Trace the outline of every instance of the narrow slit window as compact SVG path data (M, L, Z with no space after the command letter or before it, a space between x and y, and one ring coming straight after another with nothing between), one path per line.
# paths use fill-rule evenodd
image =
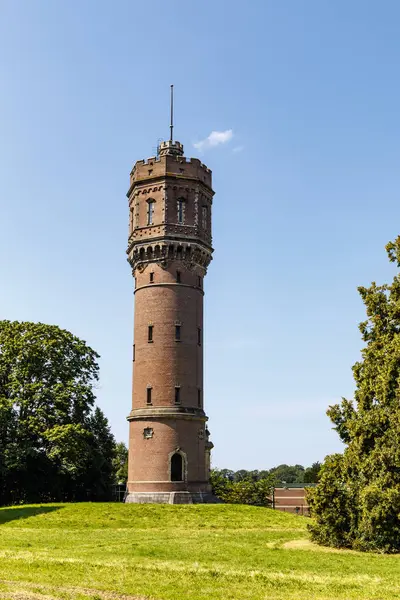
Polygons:
M154 281L154 272L150 272L150 283L153 283Z
M184 201L183 199L179 199L178 202L178 222L179 224L183 224L184 222Z
M205 230L207 229L208 215L208 208L207 206L203 206L202 209L202 229Z
M175 325L175 341L181 341L181 325Z
M198 287L201 288L202 286L202 280L201 276L198 276Z
M147 225L153 225L154 210L154 206L155 202L154 201L150 201L148 202L147 219Z
M153 325L149 325L148 328L148 342L153 342Z
M198 406L200 409L201 405L201 390L199 389L198 388L197 393Z
M176 281L177 283L181 283L181 273L182 272L178 271L176 273Z
M175 404L179 405L181 403L180 392L180 386L176 386L175 389Z
M202 333L201 328L198 328L197 331L197 342L200 347L201 345L201 343L202 339L201 341Z
M152 388L150 387L148 387L146 391L146 401L147 405L151 405L152 403Z
M135 344L133 344L133 363L135 360Z

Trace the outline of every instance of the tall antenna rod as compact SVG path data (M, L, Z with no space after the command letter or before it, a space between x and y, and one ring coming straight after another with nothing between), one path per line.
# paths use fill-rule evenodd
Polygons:
M171 115L170 134L170 142L173 142L173 126L174 128L173 121L173 115L174 117L173 111L174 107L173 106L173 101L174 99L173 94L173 90L174 86L172 84L171 87L171 99L170 103L171 107Z

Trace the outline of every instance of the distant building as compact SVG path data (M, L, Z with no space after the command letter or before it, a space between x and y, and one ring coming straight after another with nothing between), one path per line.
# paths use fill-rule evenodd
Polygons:
M313 487L317 484L289 484L284 487L274 487L273 504L273 508L286 512L309 516L310 512L306 499L306 487Z

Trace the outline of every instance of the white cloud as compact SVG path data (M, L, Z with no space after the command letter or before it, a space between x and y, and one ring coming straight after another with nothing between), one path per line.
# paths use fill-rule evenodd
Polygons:
M232 149L233 154L234 153L238 153L243 151L244 150L244 146L240 145L241 146L237 146Z
M212 131L208 137L200 141L193 144L194 147L200 151L203 151L209 148L224 144L230 141L233 137L233 131L234 130L230 129L225 131Z

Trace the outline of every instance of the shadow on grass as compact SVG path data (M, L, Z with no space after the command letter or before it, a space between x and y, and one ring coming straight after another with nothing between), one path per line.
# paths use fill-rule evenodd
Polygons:
M44 513L48 513L60 510L64 506L48 506L43 505L39 506L27 506L0 508L0 526L6 523L14 520L18 520L36 516Z

